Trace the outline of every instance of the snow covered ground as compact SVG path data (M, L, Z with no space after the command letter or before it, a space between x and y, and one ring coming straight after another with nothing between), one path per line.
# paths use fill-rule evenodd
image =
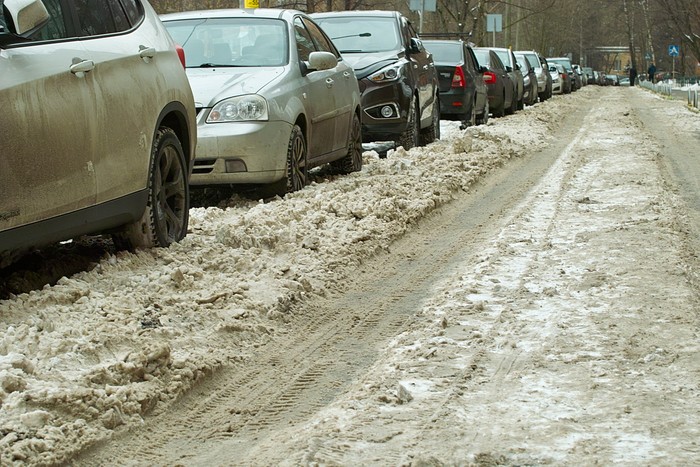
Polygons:
M600 93L624 106L624 93L638 93L651 102L660 99L638 88L610 89L588 86L573 94L555 98L489 124L460 131L456 122L442 122L442 139L424 148L390 151L386 159L365 151L362 172L340 177L318 171L314 183L301 191L267 203L235 197L216 207L192 209L189 236L170 248L105 257L93 270L60 280L56 285L0 301L0 465L38 465L64 462L78 451L127 427L140 425L151 412L158 411L223 366L241 360L285 328L290 305L334 291L363 261L386 249L422 219L512 159L530 155L548 145L563 116L579 106L596 106ZM477 339L499 340L498 347L516 345L524 352L540 345L560 327L575 329L577 324L564 316L550 322L545 317L568 307L588 291L589 320L605 313L623 290L633 287L634 267L601 261L594 266L583 245L600 240L612 259L621 241L634 243L639 234L632 224L670 222L674 200L664 193L661 180L652 173L647 179L625 172L625 167L639 163L642 173L654 165L655 146L641 151L641 161L634 157L639 143L602 114L594 115L611 126L584 143L599 153L608 145L627 145L619 164L611 169L621 179L637 179L637 193L621 182L619 190L596 190L607 170L600 166L581 166L592 174L584 179L566 224L547 224L547 217L557 206L546 195L573 181L554 178L538 189L539 211L523 210L485 252L478 267L446 280L427 309L431 326L396 338L383 362L368 371L368 380L291 437L274 440L280 446L307 430L316 439L319 431L340 433L328 443L347 443L359 454L367 446L357 441L373 429L370 420L407 420L409 408L435 409L435 398L450 402L449 424L462 427L471 417L458 409L457 399L478 411L479 397L467 400L451 385L447 394L426 373L397 373L403 368L423 366L427 351L436 346L453 356L437 360L435 368L447 365L465 377L474 362L458 355L465 333ZM543 413L556 424L570 423L576 407L542 405L546 399L563 400L567 392L583 390L557 383L556 373L532 382L539 395L510 381L499 404L485 407L516 411L519 422ZM515 309L527 309L528 340L511 341L496 324ZM625 432L632 437L616 445L608 460L647 461L655 456L626 457L626 446L637 448L650 440L619 426L608 429L614 435ZM359 399L371 380L390 385L397 404L384 406ZM597 348L569 348L550 357L564 368L568 363L597 360ZM668 119L698 130L700 118L678 102L664 102ZM651 235L669 249L667 274L677 274L676 233L670 228ZM638 212L623 203L628 197L644 208L628 226L606 219L603 212ZM540 439L541 458L523 457L524 461L560 462L563 445L549 451L546 437ZM439 446L429 447L447 433L438 431L415 442L425 449L425 459L440 457ZM680 286L652 303L671 302L686 306L693 291ZM321 455L316 461L330 465L369 462L352 454L338 459ZM652 362L673 359L664 348L656 348L637 357ZM522 247L549 242L549 250L518 257ZM584 277L579 290L568 290L561 281L574 274ZM613 371L602 364L589 385L605 385L606 372ZM524 293L514 301L499 301L499 293L515 288ZM568 443L581 449L587 436L571 430ZM459 446L451 441L444 444L453 450L443 460L459 462ZM526 267L543 282L529 283L521 274ZM616 388L608 388L591 402L605 405L598 397L613 397ZM400 435L395 446L387 439L388 451L405 449ZM567 154L557 164L577 164L574 154ZM533 397L547 396L535 405L517 405ZM683 358L698 347L673 353ZM494 394L475 394L492 402L499 389ZM615 277L616 288L600 288ZM617 406L621 418L629 409ZM507 433L491 433L489 441ZM459 390L468 393L466 380ZM548 366L546 353L540 363ZM295 456L291 463L305 463ZM548 230L537 229L542 221Z

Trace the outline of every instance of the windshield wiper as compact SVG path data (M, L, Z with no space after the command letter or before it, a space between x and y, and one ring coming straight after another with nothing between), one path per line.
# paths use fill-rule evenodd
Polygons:
M330 39L334 40L346 38L355 37L370 37L372 34L369 32L363 32L365 33L347 35L343 36L333 37Z
M206 68L225 67L242 67L243 65L226 64L206 63L202 63L201 65L193 66L187 68Z

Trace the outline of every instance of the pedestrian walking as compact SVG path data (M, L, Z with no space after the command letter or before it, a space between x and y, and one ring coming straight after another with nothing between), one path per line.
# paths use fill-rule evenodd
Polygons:
M648 79L653 83L655 82L655 78L656 68L654 64L653 63L649 66L648 71Z
M635 67L631 67L629 71L630 85L630 86L634 86L635 85L635 81L637 77L637 71Z

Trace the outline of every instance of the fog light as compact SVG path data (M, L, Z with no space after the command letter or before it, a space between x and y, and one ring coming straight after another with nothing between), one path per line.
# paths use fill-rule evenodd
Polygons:
M232 160L226 160L225 165L226 171L227 173L242 172L247 172L247 168L245 164L242 160L238 159Z
M393 109L391 106L387 105L381 108L381 115L386 118L392 117L394 113Z

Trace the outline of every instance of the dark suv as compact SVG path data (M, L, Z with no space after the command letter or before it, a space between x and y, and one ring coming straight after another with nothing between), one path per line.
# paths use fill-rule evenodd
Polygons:
M429 143L439 138L440 124L440 113L438 77L431 54L426 50L408 19L397 11L344 11L312 14L312 18L325 30L344 58L353 66L362 94L362 130L364 142L391 140L407 149Z

